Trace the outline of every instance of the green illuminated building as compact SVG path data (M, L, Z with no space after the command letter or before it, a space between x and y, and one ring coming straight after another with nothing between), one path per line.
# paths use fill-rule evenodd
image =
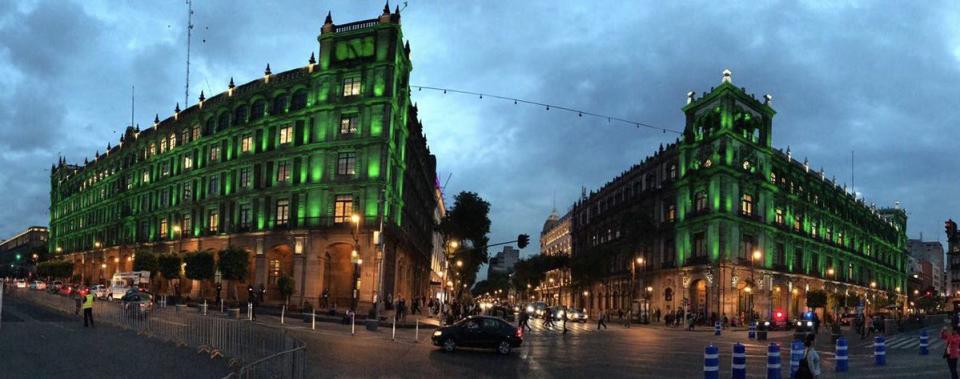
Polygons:
M184 252L239 247L250 251L250 285L266 285L269 300L280 301L275 282L283 275L295 280L295 298L315 303L325 289L342 310L351 304L357 274L359 303L368 305L378 292L408 298L425 294L429 284L429 261L432 244L436 160L427 147L409 92L409 44L404 44L399 14L385 9L381 17L336 26L328 14L318 39L320 48L306 66L274 74L268 64L263 77L235 87L232 78L227 91L205 99L203 92L197 104L181 110L178 104L173 115L144 130L129 127L119 143L83 166L58 162L51 175L50 250L76 261L81 274L95 281L132 268L132 255L142 252Z
M691 92L684 110L687 122L679 143L670 145L574 205L574 254L605 253L611 255L609 277L592 286L582 300L590 308L629 309L635 300L639 307L664 312L685 309L710 314L748 317L752 309L764 319L779 311L790 317L806 310L806 292L823 289L828 295L828 311L863 302L867 309L902 307L906 285L906 213L902 208L875 209L826 176L793 158L789 148L785 152L772 148L773 109L768 95L762 101L734 86L727 70L720 86L697 98ZM652 225L629 221L639 218Z

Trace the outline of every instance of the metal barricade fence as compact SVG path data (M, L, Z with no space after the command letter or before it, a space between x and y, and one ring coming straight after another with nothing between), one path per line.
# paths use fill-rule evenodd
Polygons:
M291 336L283 329L210 314L204 315L198 311L185 308L178 311L177 307L159 307L157 303L152 310L141 310L138 304L132 303L125 307L122 302L95 301L93 306L94 320L98 323L106 323L147 336L185 346L197 348L199 353L209 354L211 358L221 357L227 359L231 367L238 369L227 377L252 378L303 378L305 363L305 343ZM38 291L14 290L7 294L68 314L79 313L77 300L73 298Z

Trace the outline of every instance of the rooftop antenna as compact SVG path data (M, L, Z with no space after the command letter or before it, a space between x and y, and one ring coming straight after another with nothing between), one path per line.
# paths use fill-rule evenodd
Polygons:
M188 108L189 104L190 62L191 41L192 37L192 30L194 26L192 22L192 17L193 13L192 6L192 0L185 0L188 7L187 34L187 43L186 66L185 94L184 105L184 109Z
M452 171L448 176L441 188L441 191L444 192L446 187L450 180L452 176Z
M855 165L854 167L855 159L854 150L851 150L851 186L853 191L854 199L856 199L855 180Z

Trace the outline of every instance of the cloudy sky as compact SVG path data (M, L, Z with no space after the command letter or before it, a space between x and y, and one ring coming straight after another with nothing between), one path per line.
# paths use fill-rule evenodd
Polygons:
M680 130L686 91L705 91L719 83L722 69L732 69L734 83L754 93L774 95L774 145L792 147L793 155L845 183L850 181L850 151L856 150L856 190L881 206L900 201L909 210L909 236L943 240L942 222L949 217L960 218L956 130L960 123L960 7L954 2L757 2L731 3L589 1L435 1L402 2L404 35L410 41L414 66L411 83L499 94L613 115ZM184 95L186 6L183 1L0 1L0 150L0 238L48 221L49 168L60 153L76 163L115 142L130 119L130 89L136 85L136 122L149 126L155 112L168 117ZM511 239L520 231L537 237L555 195L562 212L579 194L581 186L595 189L675 136L545 109L476 97L424 91L414 93L443 181L452 173L446 193L474 190L492 203L493 241ZM337 24L377 17L382 1L313 1L298 2L196 1L190 98L193 103L202 88L208 95L224 91L231 75L241 83L260 76L268 62L276 72L304 65L318 45L316 38L328 9ZM537 243L524 252L536 252Z

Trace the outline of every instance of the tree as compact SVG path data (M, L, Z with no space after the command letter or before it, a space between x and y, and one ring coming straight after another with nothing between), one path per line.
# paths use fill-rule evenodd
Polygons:
M219 251L218 262L217 266L221 274L221 279L229 281L233 281L233 286L228 285L228 294L235 302L237 299L235 286L241 281L245 280L248 274L248 262L249 252L229 245L226 249Z
M498 290L508 291L510 283L508 275L503 273L492 273L487 279L476 283L470 293L475 297L480 296L486 293L494 293Z
M203 283L214 278L215 272L215 266L214 257L212 253L208 251L198 251L184 255L183 259L186 264L185 271L185 275L188 279L201 281L200 292L200 297L203 298L204 294L204 288Z
M158 271L168 282L168 289L173 280L180 278L181 265L182 261L179 255L171 254L165 254L159 256L157 259ZM176 291L175 295L179 298L180 294L179 287Z
M147 271L151 273L151 275L158 271L157 255L151 253L141 252L140 254L136 254L133 267L134 271Z
M277 284L280 292L285 302L285 304L289 304L289 299L293 292L295 283L293 279L286 275L282 275L282 276L278 278Z
M827 302L827 292L820 290L813 290L806 293L806 300L807 306L813 309L820 308L825 306Z
M477 272L480 266L488 261L487 246L489 240L487 236L490 230L491 222L489 218L490 204L475 193L463 191L455 197L454 204L447 213L440 225L441 232L447 241L455 240L460 241L460 247L453 255L453 262L462 261L463 265L458 269L460 273L458 287L458 293L475 282Z
M158 292L154 282L152 280L154 276L158 271L157 254L145 252L141 252L135 255L133 267L134 271L148 271L150 276L151 288L155 294Z

